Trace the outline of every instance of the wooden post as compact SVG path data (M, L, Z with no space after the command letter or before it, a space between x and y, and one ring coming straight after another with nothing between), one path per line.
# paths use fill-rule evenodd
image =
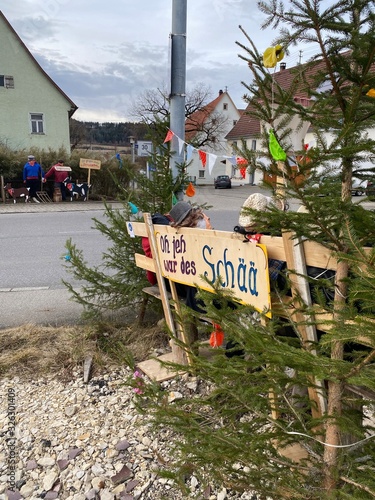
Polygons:
M169 301L160 261L158 257L158 252L151 215L150 213L144 213L144 219L152 253L156 268L156 276L160 293L165 318L168 327L174 336L176 336L176 329ZM171 347L175 362L181 364L187 364L187 359L185 351L174 342L172 341ZM171 285L171 289L172 297L175 302L177 309L179 306L179 300L174 283L170 281ZM182 339L186 344L186 339L184 334Z
M289 274L291 281L291 289L294 302L300 297L307 306L312 306L312 300L309 285L305 277L307 275L306 264L302 242L298 239L293 238L293 234L289 232L283 232L282 236L284 244L287 266L288 270L294 270L296 274L293 275ZM298 330L304 343L304 348L316 356L316 350L310 347L312 343L316 343L318 339L315 325L311 324L310 317L298 312L293 312L292 316L298 324ZM308 391L310 399L315 402L316 408L312 407L312 416L319 417L326 413L327 403L324 395L323 382L313 378L313 383L314 387L309 387ZM294 310L298 309L298 305Z
M4 204L6 200L5 199L4 182L4 178L1 174L0 179L0 183L1 197Z
M87 184L90 185L91 177L91 168L88 168L88 175ZM89 199L89 189L87 189L87 202Z
M312 306L312 301L309 285L306 279L303 277L307 275L305 256L301 239L296 239L292 233L284 231L282 235L285 254L286 258L287 268L296 272L292 280L292 295L295 301L299 296L307 306ZM307 324L309 318L298 312L294 312L292 315L298 324L298 329L302 337L305 348L316 355L316 350L311 349L311 342L316 343L318 339L315 325ZM323 394L323 385L321 381L313 380L314 387L309 387L308 391L310 399L315 402L316 408L312 407L312 416L319 417L327 411L327 404L326 399ZM285 201L285 182L284 177L277 177L276 184L276 197ZM281 161L277 162L279 171L285 173L285 164Z

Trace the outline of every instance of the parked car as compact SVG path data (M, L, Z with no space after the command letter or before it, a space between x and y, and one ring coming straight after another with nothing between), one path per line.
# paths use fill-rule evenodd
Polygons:
M361 196L366 193L366 190L370 181L366 180L362 180L354 178L353 177L352 184L352 196Z
M214 179L214 183L215 189L222 188L229 189L232 187L231 184L231 180L229 176L227 175L219 175L218 177Z
M360 179L353 177L352 181L352 185L351 192L352 196L361 196L365 194L367 195L367 189L371 182L366 179ZM320 180L320 182L313 186L321 190L324 182L329 190L334 189L341 191L341 180L339 176L329 176L323 176ZM373 187L374 194L375 196L375 184ZM329 194L329 191L324 193L325 194ZM323 195L322 193L317 195Z

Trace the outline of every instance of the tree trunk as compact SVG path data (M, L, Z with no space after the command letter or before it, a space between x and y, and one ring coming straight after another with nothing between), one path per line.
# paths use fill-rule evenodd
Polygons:
M338 461L339 451L338 447L341 443L340 429L336 419L340 417L342 412L343 382L338 380L331 380L328 384L327 417L325 437L324 464L324 485L327 492L335 490L337 485L337 478L336 469ZM347 291L346 283L342 281L348 276L348 264L345 262L339 262L337 269L335 283L336 287L334 311L334 320L336 327L341 321L341 312L345 306L345 299ZM332 341L331 360L342 360L344 351L342 342L338 341Z

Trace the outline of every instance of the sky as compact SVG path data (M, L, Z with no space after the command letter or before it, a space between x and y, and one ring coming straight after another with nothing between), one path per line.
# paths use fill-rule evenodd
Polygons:
M132 113L133 104L147 91L170 86L170 35L172 28L172 0L2 0L0 9L41 66L55 82L79 108L73 116L76 120L103 122L138 121ZM187 52L186 85L187 93L199 84L203 84L210 89L213 100L221 90L227 90L237 107L245 109L246 103L241 99L246 90L240 81L250 81L250 71L239 55L244 53L235 41L248 45L246 38L240 30L240 24L261 52L271 45L276 33L271 30L261 30L260 26L264 20L263 14L258 10L256 0L187 0ZM296 50L284 59L289 67L297 64L301 54ZM302 55L301 63L308 59L308 53Z

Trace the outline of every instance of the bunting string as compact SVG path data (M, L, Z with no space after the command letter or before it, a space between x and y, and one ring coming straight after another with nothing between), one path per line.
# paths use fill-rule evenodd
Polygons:
M244 167L244 162L248 163L244 158L237 156L231 155L233 156L221 155L213 154L197 148L186 142L175 134L172 130L168 129L166 136L163 143L164 144L172 140L173 137L177 137L179 153L180 155L185 145L186 147L186 160L189 162L192 158L193 153L197 152L203 167L204 168L208 167L209 174L211 175L212 170L218 157L229 161L234 166L241 165L241 167Z

